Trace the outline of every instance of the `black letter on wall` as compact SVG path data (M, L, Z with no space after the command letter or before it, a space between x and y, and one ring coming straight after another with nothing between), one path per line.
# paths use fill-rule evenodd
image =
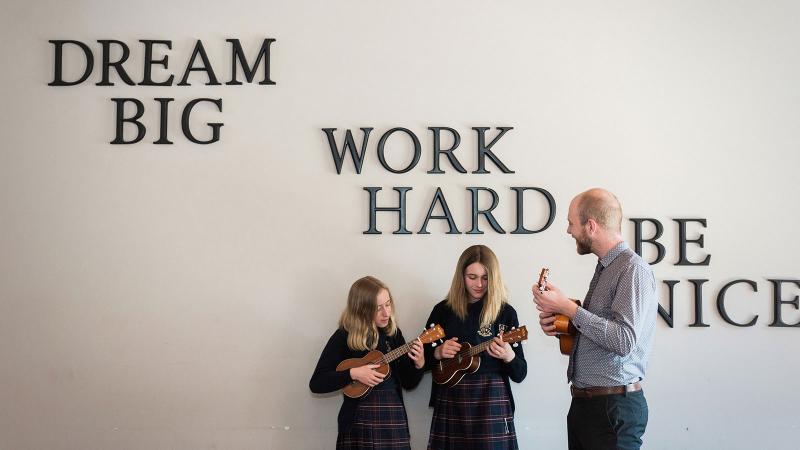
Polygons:
M430 219L446 219L449 227L447 234L461 234L457 227L442 192L440 187L437 187L436 192L432 201L424 222L418 234L430 234L426 229L428 223ZM441 206L444 215L436 216L432 215L434 208L438 202Z
M167 69L168 67L168 55L164 55L163 59L157 60L153 60L153 47L155 44L164 45L171 50L172 41L166 40L140 40L145 46L144 64L143 81L138 85L147 86L167 86L171 85L174 79L174 75L170 75L166 81L162 82L154 82L152 78L152 65L160 65Z
M405 212L406 200L406 192L413 189L410 187L394 187L393 189L399 193L399 207L376 207L376 193L383 188L377 187L364 187L363 189L369 192L369 229L362 234L382 234L376 227L376 212L395 212L399 213L398 228L393 234L412 234L406 228L405 222L406 216Z
M433 169L427 172L429 174L441 174L446 173L439 167L440 159L440 155L443 154L447 157L453 167L460 173L467 173L466 169L462 166L453 152L459 145L461 140L458 132L452 128L444 127L429 127L428 129L433 132ZM446 150L441 150L441 130L445 130L451 133L454 140L452 147Z
M186 68L184 75L180 83L177 84L180 86L186 86L191 85L187 82L190 72L195 71L205 71L210 81L205 85L220 85L216 77L201 40L198 40ZM198 55L202 58L203 67L193 68L195 60Z
M114 67L119 77L128 85L136 85L128 75L122 66L124 62L129 58L130 51L127 45L123 42L116 40L98 40L98 42L102 44L102 78L100 82L96 83L97 86L113 86L114 84L109 81L110 72L110 68ZM114 62L110 62L111 44L115 44L122 48L122 54L119 61Z
M535 187L512 187L510 188L516 192L516 206L517 210L516 215L516 229L510 233L513 234L531 234L541 232L545 230L551 226L555 218L556 210L556 204L552 195L546 189ZM546 198L549 208L549 213L548 220L544 226L537 230L529 230L524 227L523 223L524 219L523 206L523 195L525 190L533 190L539 192Z
M498 233L505 234L505 232L492 215L491 211L496 208L499 200L498 196L495 191L489 188L477 187L467 187L467 190L471 191L472 201L472 229L466 234L484 234L478 227L478 215L484 215L492 228ZM492 197L492 204L488 209L482 210L479 209L478 191L489 191Z
M73 40L49 40L54 46L54 80L47 85L52 86L71 86L79 84L86 80L90 75L93 68L93 55L91 49L82 42ZM67 82L63 80L63 48L64 44L71 44L76 45L83 51L86 61L85 69L83 75L77 81L71 82Z
M706 219L672 219L679 224L679 261L674 265L685 266L709 266L711 255L707 255L703 261L696 263L690 262L687 257L687 248L686 250L687 243L697 243L701 248L703 247L704 237L701 233L697 239L686 239L686 222L696 222L700 223L706 228Z
M415 167L420 158L421 152L421 146L420 142L414 133L406 128L397 127L391 129L382 135L379 141L377 150L380 163L387 171L398 174L406 173ZM384 147L386 141L390 135L398 131L402 131L411 137L414 147L414 155L412 160L406 168L401 170L396 170L390 167L386 162L384 153L385 153Z
M337 128L325 128L321 130L326 133L331 153L336 168L337 174L341 173L345 152L349 152L354 165L355 170L357 174L361 173L362 164L369 136L373 128L360 128L363 134L362 142L360 152L356 149L353 137L351 131L347 129L345 135L345 141L342 147L341 154L337 149L337 145L333 133Z
M743 279L738 279L730 282L723 286L717 297L717 307L720 314L727 323L740 327L749 327L754 325L757 321L758 315L756 315L748 322L743 324L733 321L727 313L724 303L726 292L730 287L736 284L743 283L750 285L753 291L757 293L757 285L754 281Z
M695 321L688 327L709 327L710 325L703 323L703 319L702 298L703 298L702 287L703 284L710 280L704 279L691 279L687 280L694 285L695 311Z
M254 78L260 61L264 58L264 79L257 84L262 85L275 85L276 83L270 79L270 47L271 43L275 42L275 39L265 39L263 42L255 62L252 67L248 64L242 47L238 39L227 39L226 41L232 43L232 54L231 59L232 63L231 74L231 80L225 84L230 85L241 85L242 83L237 80L237 66L236 62L238 61L243 70L246 79L248 83L252 83Z
M630 220L635 224L635 236L634 240L635 244L635 252L640 256L642 256L642 243L646 242L655 245L657 249L657 258L648 264L654 265L662 261L665 255L665 247L656 240L663 234L663 227L659 220L648 218L631 218ZM642 239L642 223L646 221L652 223L655 227L655 232L654 236L648 239Z
M674 307L673 309L674 301L674 286L679 283L679 280L663 280L663 283L667 285L668 291L669 312L667 312L659 303L658 308L658 312L659 316L663 319L670 328L674 328Z
M768 279L773 284L774 318L773 322L768 326L773 327L800 327L800 322L790 325L783 322L781 315L781 305L786 304L792 305L796 310L800 308L800 296L796 295L792 300L781 300L781 285L784 283L793 283L800 288L800 280L790 279Z
M212 129L212 138L207 141L201 141L195 138L191 132L190 127L190 115L195 105L200 102L207 102L215 104L220 112L222 112L222 99L199 98L189 102L182 113L182 129L185 136L191 141L198 144L209 144L219 141L220 129L224 124L222 123L207 123Z
M486 127L473 127L472 129L478 133L478 169L471 173L480 174L485 174L490 172L485 169L485 157L489 157L501 170L504 173L515 173L503 164L500 160L491 150L492 146L508 131L513 129L513 127L497 127L500 132L487 146L485 143L486 139L485 132L490 128Z
M116 135L114 140L109 143L112 144L131 144L139 142L145 136L146 130L144 126L138 119L141 118L144 113L144 106L141 101L133 98L112 98L111 100L116 103ZM123 125L126 122L135 124L137 128L137 137L131 141L124 141ZM133 102L136 106L136 114L132 117L128 118L124 118L124 106L126 102Z
M153 142L155 144L172 144L174 143L168 140L168 104L175 99L173 98L154 98L160 105L160 134L158 140Z

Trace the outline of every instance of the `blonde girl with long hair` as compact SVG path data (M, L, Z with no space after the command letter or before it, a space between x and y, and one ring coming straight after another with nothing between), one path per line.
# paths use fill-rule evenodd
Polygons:
M488 246L475 245L466 249L458 260L447 297L434 307L427 322L441 324L445 331L447 341L433 349L426 349L426 360L430 369L441 360L454 358L461 349L463 341L475 346L489 340L494 341L481 356L480 368L474 373L465 375L459 383L451 387L432 383L430 406L434 407L428 449L518 449L513 418L514 403L509 380L520 383L527 375L527 366L521 345L514 347L502 341L499 335L519 326L517 313L508 302L497 257Z
M402 357L390 363L391 370L388 377L377 371L378 365L367 365L343 371L336 371L337 364L346 359L364 357L369 351L377 349L384 353L406 344L397 323L393 298L388 287L375 277L366 276L353 283L348 294L347 304L341 315L338 328L329 339L320 357L309 384L311 391L315 393L326 393L340 390L355 380L373 388L367 395L356 399L344 396L338 417L337 449L410 449L410 439L407 417L402 398L402 388L410 389L416 386L422 378L425 356L420 340L413 343L407 357Z

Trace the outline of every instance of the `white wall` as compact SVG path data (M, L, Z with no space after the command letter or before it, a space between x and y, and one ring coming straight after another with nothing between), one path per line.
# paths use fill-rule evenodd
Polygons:
M0 202L0 449L188 449L333 448L340 396L312 396L306 385L321 349L335 325L351 281L370 273L392 286L404 332L412 336L447 289L456 258L468 244L485 243L498 253L512 304L534 332L526 346L529 377L514 389L521 448L565 448L566 359L557 354L555 341L535 332L536 312L527 293L541 265L553 267L555 280L574 296L583 296L595 261L578 255L564 229L569 198L588 187L603 186L619 194L627 217L654 217L664 222L668 257L654 268L658 279L678 279L674 330L660 321L646 386L651 413L645 449L707 449L794 448L797 432L798 329L773 329L770 278L800 278L797 256L799 121L798 7L794 2L718 1L666 2L297 1L293 2L30 2L10 0L2 13ZM227 38L239 38L252 53L263 38L274 38L271 86L203 86L204 75L193 75L191 87L128 87L97 87L97 68L88 84L52 88L52 39L75 39L90 43L99 59L99 39L120 39L132 46L131 75L141 79L142 39L171 39L170 69L179 79L196 39L202 39L222 81L229 77ZM408 198L408 228L418 231L436 187L441 186L462 232L470 228L468 186L490 186L502 196L496 217L511 230L514 200L509 186L539 186L552 192L559 206L553 227L531 236L494 234L447 236L441 220L432 222L429 235L367 236L367 195L362 186L413 186ZM457 153L469 171L475 169L475 126L514 126L494 150L515 173L465 174L431 175L430 125L456 127L464 138ZM380 133L398 125L415 131L424 145L421 165L405 175L390 174L379 167L374 148ZM337 176L321 127L354 128L375 126L363 173L357 176L349 165ZM114 110L110 97L138 97L148 106L150 133L141 144L112 147ZM196 97L223 98L223 113L198 108L197 122L224 121L219 144L192 145L179 134L179 106ZM690 247L692 260L712 254L709 267L677 267L677 228L672 218L706 218L705 248ZM406 399L415 448L424 448L431 414L427 406L429 376ZM757 281L758 293L739 286L728 291L728 310L738 321L760 314L755 327L739 328L724 323L713 302L722 285L739 277ZM169 124L173 146L155 146L155 97L175 97ZM694 328L689 278L705 278L705 328ZM800 321L796 308L783 306L786 322ZM380 228L391 232L394 218L383 215ZM783 298L792 299L800 289L787 284ZM541 218L530 201L530 220Z

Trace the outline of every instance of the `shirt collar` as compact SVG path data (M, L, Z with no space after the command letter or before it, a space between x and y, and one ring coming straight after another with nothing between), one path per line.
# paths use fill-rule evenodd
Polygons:
M625 241L621 241L607 253L607 255L599 259L599 261L603 268L607 267L623 252L629 248Z

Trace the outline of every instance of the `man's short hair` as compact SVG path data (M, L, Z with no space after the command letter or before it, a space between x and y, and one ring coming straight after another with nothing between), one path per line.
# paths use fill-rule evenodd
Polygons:
M616 196L611 192L601 189L592 189L581 194L578 200L577 208L581 223L585 224L590 218L607 230L617 232L621 232L622 211L621 206Z

